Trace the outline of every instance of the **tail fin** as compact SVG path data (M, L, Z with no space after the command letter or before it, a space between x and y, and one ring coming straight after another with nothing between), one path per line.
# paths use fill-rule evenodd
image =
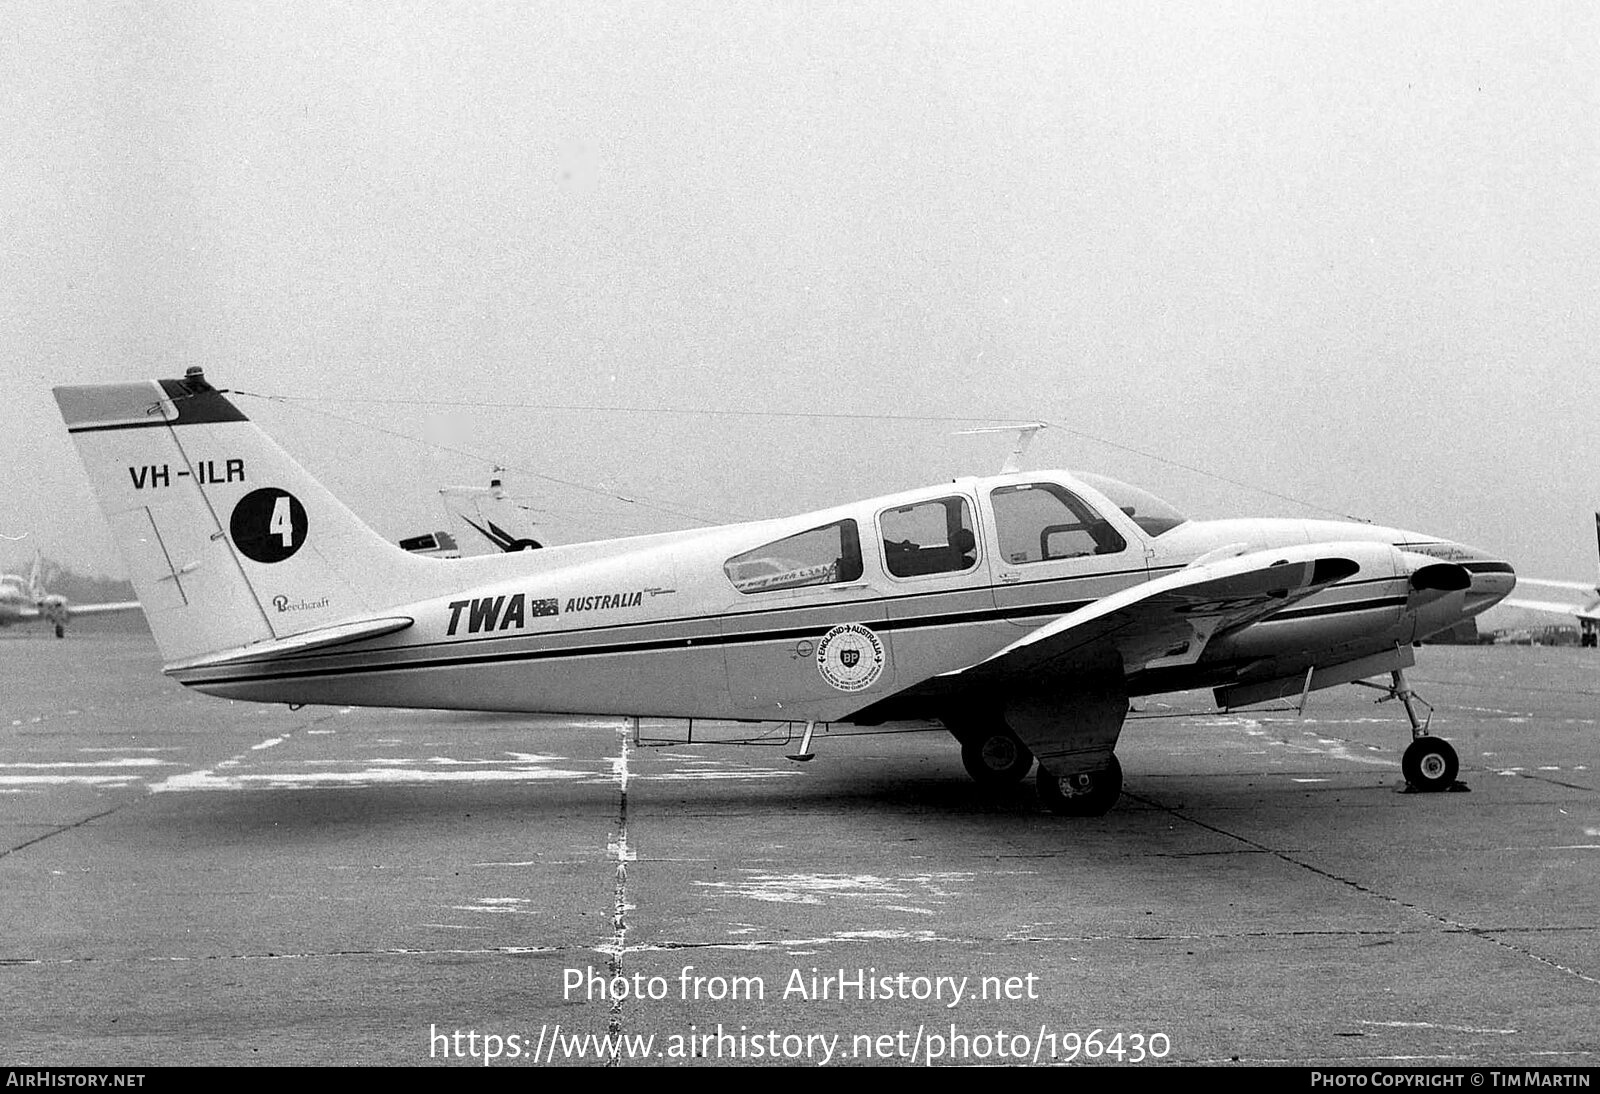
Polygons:
M56 399L123 557L164 659L169 663L328 626L393 605L417 566L427 566L377 535L206 381L200 369L190 369L184 379L55 389Z
M463 554L510 552L539 549L543 545L535 536L536 525L532 508L507 495L500 479L495 477L488 488L457 486L442 487L439 491L444 508L458 525L458 542L463 544Z
M30 568L29 579L29 595L36 602L42 601L47 594L44 583L43 574L42 551L36 549L35 556Z

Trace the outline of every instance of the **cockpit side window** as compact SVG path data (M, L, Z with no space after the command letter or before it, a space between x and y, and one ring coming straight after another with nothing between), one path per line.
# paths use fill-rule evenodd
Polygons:
M1118 532L1083 500L1053 483L1036 483L996 488L991 494L1002 558L1010 564L1022 564L1068 558L1119 553L1127 548L1126 542Z
M886 569L891 575L901 578L972 570L977 564L977 543L969 505L963 497L948 497L885 510L879 517Z
M1188 522L1188 518L1165 501L1141 489L1108 477L1077 471L1077 477L1102 494L1128 516L1148 536L1157 537Z
M781 539L733 557L724 564L725 573L736 589L743 593L755 593L856 581L862 576L863 566L857 522L844 520Z

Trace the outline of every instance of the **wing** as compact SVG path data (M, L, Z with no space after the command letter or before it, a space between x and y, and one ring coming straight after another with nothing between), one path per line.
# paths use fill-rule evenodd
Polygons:
M1600 600L1595 599L1595 595L1600 592L1600 586L1573 581L1527 578L1518 576L1517 585L1529 585L1549 589L1588 593L1590 598L1581 603L1572 601L1508 598L1499 602L1502 606L1577 617L1583 620L1592 620L1600 618Z
M1596 592L1598 587L1593 583L1588 583L1572 581L1529 578L1517 575L1517 585L1531 585L1580 591L1591 594Z
M1005 722L1038 758L1042 767L1056 774L1097 770L1109 763L1127 711L1126 676L1145 669L1194 664L1214 637L1251 625L1363 571L1376 576L1397 575L1402 563L1392 545L1369 542L1318 544L1246 554L1198 565L1107 597L1041 627L983 661L952 675L949 686L1006 694Z
M1395 573L1394 551L1389 545L1366 542L1320 544L1252 553L1189 568L1105 598L1038 628L984 661L957 673L963 682L983 684L1045 678L1072 671L1074 665L1120 655L1124 672L1194 663L1214 637L1264 619L1359 572Z
M68 606L72 617L76 617L134 611L139 610L142 605L137 601L92 604L72 604Z
M1580 603L1533 600L1518 598L1508 598L1499 602L1500 606L1569 615L1582 615L1592 612L1597 605L1586 606Z

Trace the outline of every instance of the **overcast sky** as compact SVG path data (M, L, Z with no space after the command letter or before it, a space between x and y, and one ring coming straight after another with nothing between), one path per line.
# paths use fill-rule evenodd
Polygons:
M0 29L0 338L7 395L0 407L0 534L0 562L41 550L81 570L124 573L48 392L51 385L173 376L199 364L219 386L307 400L238 402L386 536L442 527L435 486L482 481L497 461L562 542L811 508L999 467L1004 439L954 435L957 416L1049 419L1028 463L1098 470L1141 484L1196 516L1353 514L1503 551L1524 575L1591 578L1600 479L1600 25L1593 4L977 3L119 3L23 0ZM885 415L885 419L732 418L667 412L692 409Z

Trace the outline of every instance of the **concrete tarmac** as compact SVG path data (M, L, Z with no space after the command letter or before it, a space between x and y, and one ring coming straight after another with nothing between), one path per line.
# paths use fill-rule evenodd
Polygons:
M1407 794L1398 761L1410 734L1399 705L1352 686L1314 694L1306 711L1204 715L1205 693L1142 700L1121 741L1125 795L1105 818L1059 819L1040 810L1031 784L984 792L963 773L955 743L941 731L819 737L813 763L791 763L782 744L648 746L621 721L255 705L192 695L163 678L149 637L78 630L64 642L33 632L0 636L0 1065L314 1064L731 1064L1075 1063L1593 1066L1600 1062L1600 655L1579 649L1427 647L1409 677L1460 754L1467 793Z

